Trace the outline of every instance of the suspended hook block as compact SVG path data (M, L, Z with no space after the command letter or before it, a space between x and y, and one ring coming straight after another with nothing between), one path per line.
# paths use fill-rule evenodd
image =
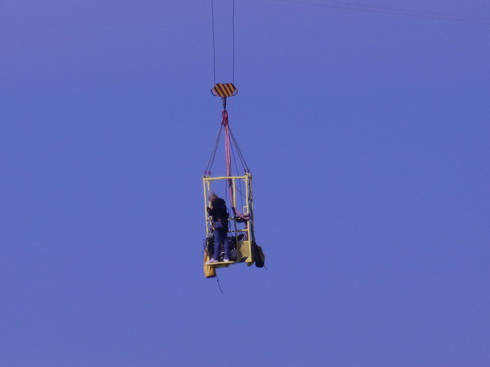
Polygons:
M214 96L221 97L229 97L234 96L238 93L238 89L235 87L233 83L216 83L212 89L211 92Z

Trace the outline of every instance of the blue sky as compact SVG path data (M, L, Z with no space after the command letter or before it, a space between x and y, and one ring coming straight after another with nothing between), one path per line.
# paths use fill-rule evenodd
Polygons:
M222 295L215 280L202 276L202 247L204 226L201 179L221 121L221 102L209 93L213 83L211 16L210 1L5 1L0 4L0 222L0 365L12 367L147 366L428 366L432 367L487 366L490 362L489 276L490 208L489 190L490 4L486 1L302 1L235 1L235 82L240 94L227 102L231 126L254 177L256 236L265 251L267 270L241 264L219 271ZM230 1L215 0L218 81L229 82L231 72Z

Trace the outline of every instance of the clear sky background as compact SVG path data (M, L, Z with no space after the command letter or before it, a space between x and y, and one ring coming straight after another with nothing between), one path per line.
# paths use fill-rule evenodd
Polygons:
M266 366L471 367L490 366L489 268L490 256L490 125L490 3L486 0L389 0L323 1L236 0L236 38L235 83L241 92L227 103L232 128L254 177L256 237L265 250L267 270L240 264L218 271L222 294L215 279L205 279L202 271L203 199L201 180L221 121L221 102L208 92L214 83L210 1L103 0L69 1L2 0L0 10L0 367ZM230 1L216 0L217 81L228 82L231 76Z

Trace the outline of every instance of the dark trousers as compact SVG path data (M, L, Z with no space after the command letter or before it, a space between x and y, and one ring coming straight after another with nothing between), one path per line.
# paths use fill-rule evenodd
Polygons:
M213 259L217 260L219 259L220 245L222 243L224 243L224 257L229 260L229 252L227 235L227 231L223 231L215 230L214 233L214 248Z

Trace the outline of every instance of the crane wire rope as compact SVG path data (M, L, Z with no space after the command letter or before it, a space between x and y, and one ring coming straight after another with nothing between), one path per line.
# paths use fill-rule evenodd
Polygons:
M330 1L306 0L273 0L277 2L291 3L339 9L357 12L371 13L406 16L421 18L425 18L437 20L455 21L459 22L479 24L490 24L490 18L477 16L468 16L437 12L427 11L414 9L379 6L363 4L351 2Z
M233 0L232 3L232 81L234 85L235 71L235 0Z
M215 25L214 6L214 0L211 0L211 4L212 24L212 38L213 44L212 42L213 48L213 70L214 84L216 84L216 49L215 30Z
M214 84L216 84L216 46L215 23L215 13L214 0L211 0L211 9L212 25L213 57L213 76ZM231 18L232 28L231 34L232 32L232 81L234 84L235 78L235 0L232 0L232 16Z

